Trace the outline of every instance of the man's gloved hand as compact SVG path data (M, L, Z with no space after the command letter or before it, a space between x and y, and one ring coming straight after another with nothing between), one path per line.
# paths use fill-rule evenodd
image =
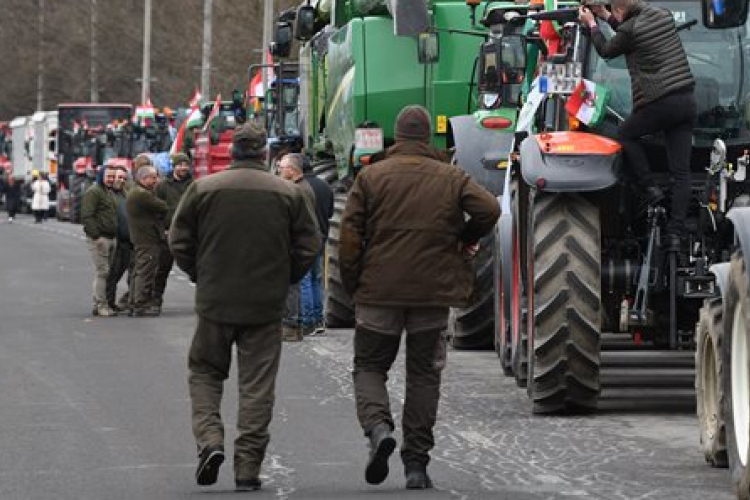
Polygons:
M582 24L591 28L596 27L596 22L594 14L590 8L584 5L579 8L579 20Z
M601 4L594 4L587 7L592 11L595 16L603 20L607 20L611 14L609 10L605 6Z

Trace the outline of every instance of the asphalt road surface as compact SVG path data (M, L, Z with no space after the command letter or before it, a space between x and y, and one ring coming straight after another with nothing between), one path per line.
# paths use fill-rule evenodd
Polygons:
M234 497L231 456L236 410L236 383L228 382L224 404L228 456L216 485L204 489L195 484L196 453L190 428L186 356L195 322L192 306L194 287L177 271L170 279L163 316L156 318L91 318L92 269L80 226L52 221L36 225L30 217L20 217L10 226L2 216L0 226L0 499L224 499ZM511 380L502 378L494 352L450 352L436 434L437 444L430 467L436 490L406 491L397 453L391 458L391 475L377 488L364 483L367 446L356 421L351 385L352 331L332 329L327 335L284 346L270 445L262 473L263 490L244 494L259 498L339 499L382 498L466 499L732 499L727 472L706 466L698 447L698 433L690 397L675 398L667 389L649 400L646 391L628 399L609 398L600 414L578 417L532 417L526 395ZM389 383L397 419L403 390L403 363L399 360Z

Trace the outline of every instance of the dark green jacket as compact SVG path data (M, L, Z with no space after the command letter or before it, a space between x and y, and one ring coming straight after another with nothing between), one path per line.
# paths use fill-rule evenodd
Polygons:
M189 186L178 207L169 234L170 246L177 264L196 284L196 312L207 319L228 324L257 325L280 321L283 315L285 301L290 283L297 283L310 268L319 250L321 243L314 217L306 205L302 192L298 187L269 173L261 162L238 161L225 171L200 179Z
M187 188L193 181L192 176L188 176L185 180L177 181L172 174L162 182L157 185L156 192L157 197L165 201L168 206L168 211L166 217L166 225L167 229L170 227L175 211L183 194Z
M101 184L97 183L89 188L85 193L82 200L81 215L81 219L86 236L92 239L98 239L99 237L114 238L117 233L117 208L115 196L110 190Z
M128 192L126 204L131 242L135 246L160 244L165 241L165 219L168 209L166 202L158 198L154 192L145 188L138 183Z

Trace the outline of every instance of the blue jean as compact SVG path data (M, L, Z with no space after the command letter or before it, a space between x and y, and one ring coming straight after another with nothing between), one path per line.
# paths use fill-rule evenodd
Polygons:
M300 284L301 292L301 312L300 316L302 325L307 326L313 326L323 321L323 287L322 252L316 258L309 272L303 278Z

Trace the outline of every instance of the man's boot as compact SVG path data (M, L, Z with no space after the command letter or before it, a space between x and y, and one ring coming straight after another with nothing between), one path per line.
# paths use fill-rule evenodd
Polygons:
M420 464L405 464L406 489L429 489L433 488L433 484L426 470L426 465Z
M392 431L389 424L385 423L380 423L373 428L369 433L370 445L370 454L365 473L365 479L370 484L380 484L385 480L389 472L388 461L396 446L396 442L392 435Z

